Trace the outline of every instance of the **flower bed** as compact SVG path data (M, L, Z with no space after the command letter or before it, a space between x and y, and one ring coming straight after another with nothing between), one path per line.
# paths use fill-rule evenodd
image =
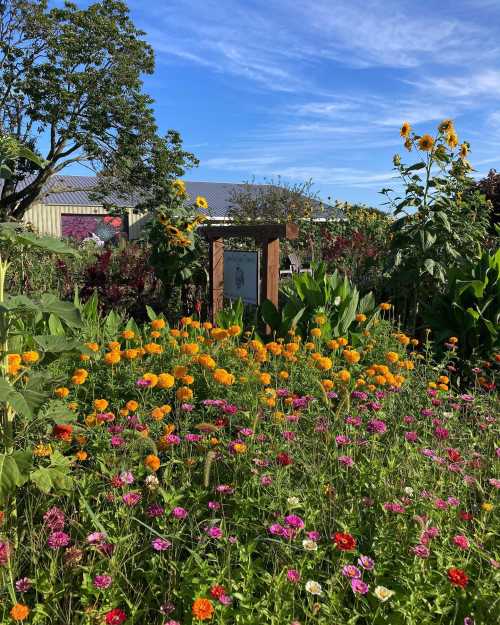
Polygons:
M185 317L178 328L169 329L162 319L155 319L142 330L128 328L107 344L87 343L88 354L69 366L54 394L74 415L50 428L39 422L23 425L24 442L32 447L40 470L70 458L70 475L39 490L26 484L2 512L0 567L2 578L2 622L176 625L203 622L245 625L424 623L490 624L496 621L500 559L494 502L500 483L497 477L499 450L494 396L478 387L471 395L452 392L453 364L431 367L416 341L393 329L388 321L375 319L369 329L361 314L355 337L324 340L320 326L312 330L309 343L294 336L265 344L241 333L240 327L214 328ZM36 370L36 356L10 355L11 374Z

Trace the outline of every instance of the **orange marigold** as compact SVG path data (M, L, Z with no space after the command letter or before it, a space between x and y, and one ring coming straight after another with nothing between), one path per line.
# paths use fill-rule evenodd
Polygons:
M10 609L10 614L11 618L15 621L22 621L26 620L30 612L29 607L23 604L17 603Z
M144 461L144 465L152 471L155 472L160 468L161 462L158 456L154 455L155 454L150 454L148 455L147 455Z

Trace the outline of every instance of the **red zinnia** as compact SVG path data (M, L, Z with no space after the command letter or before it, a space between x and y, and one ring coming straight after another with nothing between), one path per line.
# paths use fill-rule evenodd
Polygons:
M214 585L210 590L210 594L213 598L218 599L222 596L226 594L225 589L222 585Z
M453 567L448 569L447 574L449 580L452 585L464 588L467 586L469 579L466 573L462 570L458 568Z
M448 457L451 462L457 462L461 460L461 455L460 451L452 448L448 450Z
M288 466L292 464L293 460L288 454L284 452L279 452L276 457L277 463L281 465L282 466Z
M342 551L350 551L356 549L356 540L351 534L346 533L336 532L332 538L338 549Z
M54 425L52 433L55 438L59 440L66 441L71 441L72 437L72 433L73 427L69 424L58 424Z
M127 616L120 608L115 608L106 613L105 618L105 623L108 625L120 625L126 620Z

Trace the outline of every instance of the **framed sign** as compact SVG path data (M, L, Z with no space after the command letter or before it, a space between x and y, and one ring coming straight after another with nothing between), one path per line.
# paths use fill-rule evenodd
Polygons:
M259 251L251 252L232 250L224 251L223 266L223 280L224 286L223 291L224 297L234 300L241 298L244 303L258 305L259 303L259 268Z

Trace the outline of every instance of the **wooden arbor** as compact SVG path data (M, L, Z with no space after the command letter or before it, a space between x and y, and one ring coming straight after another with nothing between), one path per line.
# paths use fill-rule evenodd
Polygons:
M263 268L263 276L261 292L262 298L267 298L278 308L280 260L280 239L294 240L298 238L298 226L294 224L260 224L256 225L249 225L207 226L199 230L209 243L210 302L212 321L223 306L224 280L224 238L253 238L257 244L261 245Z

